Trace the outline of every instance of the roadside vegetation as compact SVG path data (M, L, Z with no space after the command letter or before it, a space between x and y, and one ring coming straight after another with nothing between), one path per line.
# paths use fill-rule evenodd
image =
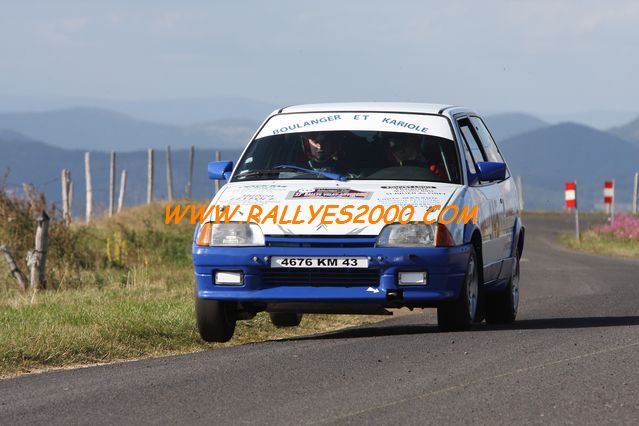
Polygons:
M197 351L213 348L322 332L375 321L381 317L306 315L299 327L282 329L274 328L264 312L251 321L240 321L234 338L226 344L208 344L201 341L195 327L193 300L194 289L190 250L194 226L187 222L177 225L164 223L165 204L131 208L111 218L97 219L89 226L79 223L64 225L56 208L48 206L47 211L51 217L46 290L24 292L19 289L4 260L0 256L0 377L8 376L55 367L107 362ZM36 215L45 207L44 200L36 194L30 197L18 197L0 188L0 242L10 246L19 267L28 275L25 255L33 245Z
M607 224L594 226L588 231L582 234L581 241L577 241L573 235L561 235L561 242L570 248L596 254L632 257L639 257L639 216L628 214L617 214L613 225Z

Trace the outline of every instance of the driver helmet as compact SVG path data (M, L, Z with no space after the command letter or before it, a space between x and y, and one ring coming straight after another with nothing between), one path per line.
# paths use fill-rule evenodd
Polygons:
M324 132L310 132L301 134L303 149L308 159L317 163L323 163L335 159L338 149L338 142L328 134Z

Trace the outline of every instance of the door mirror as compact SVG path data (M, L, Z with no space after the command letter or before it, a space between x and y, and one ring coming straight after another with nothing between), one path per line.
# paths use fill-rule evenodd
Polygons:
M208 178L212 180L228 180L231 174L233 167L233 163L230 161L219 161L215 162L208 162Z
M478 176L480 181L498 181L506 179L506 171L507 171L505 163L495 162L477 162L476 165L478 172Z

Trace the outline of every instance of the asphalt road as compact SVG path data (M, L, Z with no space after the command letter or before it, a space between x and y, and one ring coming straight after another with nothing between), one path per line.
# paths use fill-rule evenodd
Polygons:
M0 381L0 424L23 424L204 423L208 424L245 423L295 424L334 423L479 423L483 424L550 423L598 424L603 423L639 424L639 261L571 253L555 244L558 233L572 230L571 217L530 217L525 220L528 230L522 265L522 303L518 322L508 327L479 326L472 332L438 333L433 312L390 319L376 325L286 341L275 341L181 356L41 374Z

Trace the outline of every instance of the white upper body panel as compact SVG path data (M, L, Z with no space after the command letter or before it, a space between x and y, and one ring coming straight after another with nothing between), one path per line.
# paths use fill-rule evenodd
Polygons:
M329 180L259 180L243 182L231 182L225 185L212 201L212 205L240 205L238 220L245 219L252 204L261 205L265 212L276 206L287 207L289 216L299 205L303 212L308 212L308 205L335 204L340 208L346 205L414 205L416 218L421 218L429 207L439 204L442 208L450 203L473 204L479 201L465 192L463 184L443 183L424 181L395 181L351 180L344 182ZM459 113L475 113L470 109L442 104L379 102L312 104L291 106L274 111L259 128L253 139L284 133L329 130L370 130L427 134L454 140L456 131L451 127L453 115ZM321 235L368 236L377 235L385 225L381 222L374 224L357 224L353 223L321 225L316 222L297 225L269 223L260 225L265 235ZM463 236L463 226L452 223L448 226L457 243L461 243ZM368 113L368 120L362 120L361 113Z

